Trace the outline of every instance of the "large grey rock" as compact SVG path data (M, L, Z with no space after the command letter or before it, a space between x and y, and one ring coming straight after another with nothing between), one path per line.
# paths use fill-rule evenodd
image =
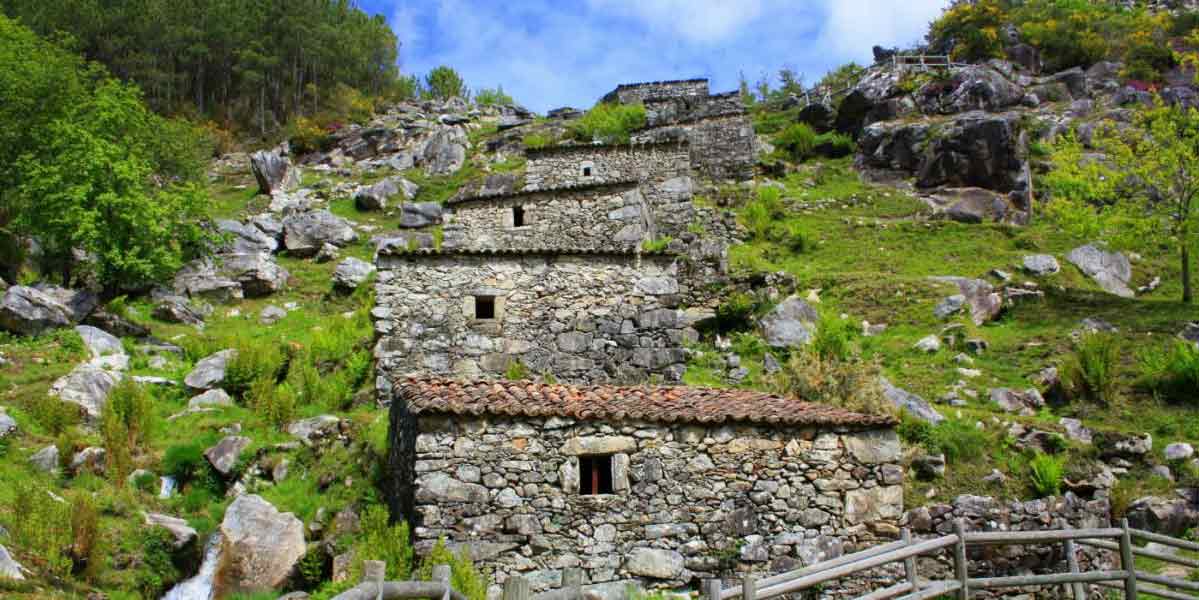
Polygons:
M83 323L118 337L130 337L137 338L148 337L151 333L149 328L134 322L122 316L109 311L104 308L97 308L85 319Z
M1151 496L1138 499L1128 507L1127 516L1132 527L1168 535L1182 536L1188 531L1199 525L1199 489L1176 489L1173 496L1165 497Z
M293 215L284 219L284 243L287 250L296 256L307 257L315 255L325 243L343 247L357 240L358 236L347 220L334 215L326 210L315 210Z
M1102 457L1108 458L1115 457L1133 460L1138 460L1149 454L1153 446L1152 434L1146 433L1137 435L1106 431L1095 433L1092 438Z
M1179 460L1185 460L1190 458L1194 455L1195 451L1192 445L1183 442L1168 444L1164 451L1165 458L1172 461Z
M1199 322L1195 323L1189 323L1184 326L1182 330L1178 333L1178 337L1189 342L1199 345Z
M899 438L893 430L875 430L864 432L844 435L843 440L846 448L859 463L870 465L897 462L901 455L901 447Z
M213 579L214 597L224 597L234 592L263 591L281 588L291 576L298 562L306 553L303 523L291 513L281 513L271 504L258 495L241 495L229 505L219 530L221 537L220 562Z
M242 286L239 282L220 272L217 262L211 258L205 258L188 262L175 276L173 286L176 293L194 298L198 297L217 302L227 303L244 298Z
M989 391L990 399L995 402L1006 412L1029 416L1035 415L1038 410L1046 404L1038 389L1031 388L1022 392L1006 388L994 388Z
M233 401L227 392L221 389L212 389L191 398L188 403L188 409L192 409L213 407L233 406Z
M931 82L914 95L922 111L928 114L949 114L962 113L976 110L995 111L1018 105L1024 95L1024 90L988 63L968 66L959 70L947 81Z
M61 467L59 450L54 444L43 448L30 457L30 464L36 469L44 473L52 473L57 471Z
M193 528L189 526L185 520L167 515L155 513L148 513L144 515L145 522L148 526L155 527L161 527L167 530L174 538L173 547L177 550L186 546L196 540L197 536L197 531Z
M217 220L218 231L230 238L224 249L230 253L241 254L272 253L278 250L279 244L277 235L273 235L265 232L257 226L252 224L244 224L238 221L228 220Z
M895 406L901 410L905 410L913 416L922 420L935 424L942 422L945 418L932 407L930 403L921 397L895 386L885 378L881 378L880 382L883 388L884 396Z
M162 321L170 323L180 323L194 325L200 325L204 323L204 314L192 306L186 297L170 295L159 299L152 312L153 317Z
M434 202L423 202L421 203L404 203L401 207L401 214L400 227L407 228L420 228L442 223L443 213L442 206Z
M18 285L8 288L0 302L0 329L23 335L37 335L53 329L65 327L82 321L98 305L98 298L88 292L69 290L52 286L31 287Z
M21 564L16 561L4 546L0 545L0 579L16 580L20 581L26 579L24 574L26 570Z
M1005 195L975 187L943 190L933 196L939 204L949 206L945 211L946 217L957 222L974 224L986 222L1004 223L1014 218L1014 211Z
M313 444L323 439L338 435L341 421L338 417L330 415L322 415L294 422L288 425L287 432L307 444Z
M798 347L809 343L814 335L816 324L819 320L819 315L815 309L802 299L797 296L791 296L781 302L760 320L763 336L768 345L775 347Z
M290 275L288 271L281 267L270 253L261 252L257 253L225 255L221 257L222 261L221 273L240 284L244 296L252 298L266 296L285 289Z
M1130 298L1135 295L1128 285L1132 275L1131 263L1123 253L1106 251L1093 244L1087 244L1071 251L1067 256L1067 260L1078 267L1085 274L1090 277L1102 288L1108 292L1123 297Z
M16 433L18 428L16 421L12 417L8 415L4 408L0 406L0 440Z
M93 358L99 358L111 355L120 355L125 354L124 347L119 339L95 327L84 325L74 327L76 331L83 340L85 346Z
M335 287L346 290L354 290L368 279L376 270L375 265L359 259L351 257L344 260L337 265L333 275L333 282Z
M121 372L86 363L77 366L67 375L60 378L51 385L50 394L64 401L80 406L89 420L99 420L109 395L122 379Z
M1060 266L1057 260L1051 255L1040 254L1038 255L1031 255L1023 257L1023 268L1031 274L1042 276L1058 273L1060 270Z
M286 309L272 305L266 307L260 312L259 319L259 323L265 325L271 325L286 317L288 313Z
M259 190L261 194L271 195L277 192L285 192L297 189L301 184L299 171L298 167L293 166L289 158L282 156L278 150L260 151L251 155L251 168L259 186Z
M213 354L200 360L189 374L185 377L184 382L189 388L199 391L205 391L216 387L225 379L225 373L228 362L234 358L238 352L234 349L227 349Z
M458 141L462 137L459 131L452 127L446 127L437 131L427 142L421 157L427 175L449 175L458 171L464 166L466 155L465 146Z
M1086 428L1080 420L1071 418L1064 417L1059 420L1059 424L1065 429L1067 438L1073 441L1077 441L1086 444L1091 444L1093 440L1093 432L1088 428Z
M676 551L652 548L635 548L629 553L625 563L625 569L634 575L644 577L659 579L673 579L681 574L685 565L684 557Z
M972 321L977 325L981 325L998 317L1003 307L1002 296L995 292L991 284L983 280L949 276L951 277L931 277L935 281L954 284L959 288L961 298L952 296L937 307L934 311L939 318L945 318L945 303L952 301L953 306L969 308Z
M250 438L242 436L227 436L215 445L205 450L204 455L213 468L222 475L228 476L236 465L241 454L252 442Z
M391 200L397 196L404 200L410 200L416 196L420 189L418 185L399 176L386 178L372 185L359 188L353 196L356 205L359 210L377 210L387 208Z

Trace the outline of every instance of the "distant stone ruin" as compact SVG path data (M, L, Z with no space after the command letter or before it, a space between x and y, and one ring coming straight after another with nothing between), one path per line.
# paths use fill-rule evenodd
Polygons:
M630 104L639 102L645 105L647 114L647 128L633 136L633 142L661 142L671 140L687 140L690 144L690 156L692 165L695 170L715 180L745 180L753 178L754 156L754 136L753 127L739 93L735 92L713 95L709 94L709 82L705 79L655 82L621 85L603 97L603 101Z

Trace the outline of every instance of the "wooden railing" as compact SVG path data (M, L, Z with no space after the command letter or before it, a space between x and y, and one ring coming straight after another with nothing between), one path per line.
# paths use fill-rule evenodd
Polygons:
M1168 599L1196 600L1196 596L1179 593L1173 590L1199 592L1199 583L1135 570L1134 556L1142 556L1199 569L1199 561L1133 546L1133 539L1149 541L1188 551L1199 551L1199 544L1130 528L1125 520L1120 528L1076 529L1043 531L995 532L966 532L963 522L957 520L953 534L922 541L914 541L907 529L903 530L900 540L792 571L760 578L747 576L739 586L725 588L719 579L706 580L703 596L707 600L764 600L815 588L821 585L893 563L903 563L904 579L900 583L859 596L855 600L880 600L896 598L918 600L953 594L961 600L969 599L972 590L1036 586L1065 586L1068 598L1086 600L1086 584L1122 590L1125 598L1137 598L1138 591ZM968 573L967 547L982 545L1039 545L1063 543L1068 572L1046 574L971 578ZM918 575L916 558L952 548L954 579L924 580ZM1079 545L1119 552L1121 566L1119 570L1080 571L1076 553Z
M468 600L461 592L454 590L450 582L451 574L451 567L447 565L435 565L432 570L432 581L384 581L386 564L381 561L364 561L362 583L336 596L332 600L390 600L413 599L448 600Z
M967 63L956 63L952 61L951 57L946 55L902 54L897 54L893 56L893 64L896 69L913 69L923 71L935 69L951 69L966 67Z

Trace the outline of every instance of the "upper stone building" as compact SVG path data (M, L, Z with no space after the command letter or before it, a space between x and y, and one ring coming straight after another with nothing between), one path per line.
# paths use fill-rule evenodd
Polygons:
M708 79L686 80L655 82L621 85L603 97L603 101L627 104L642 103L646 107L647 128L633 135L633 142L661 142L671 140L689 140L691 164L695 170L714 180L747 180L753 177L755 137L752 124L739 92L710 95Z

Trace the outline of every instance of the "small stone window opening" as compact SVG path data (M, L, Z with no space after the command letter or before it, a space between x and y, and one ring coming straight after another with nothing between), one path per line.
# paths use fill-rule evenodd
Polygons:
M582 176L585 177L590 177L592 174L592 167L588 166L584 166L582 170Z
M579 469L580 495L589 495L612 494L613 490L612 469L613 459L612 455L579 456Z
M521 206L517 205L512 207L513 227L521 227L525 226L525 209Z
M475 296L475 318L481 320L494 320L496 315L495 296Z

